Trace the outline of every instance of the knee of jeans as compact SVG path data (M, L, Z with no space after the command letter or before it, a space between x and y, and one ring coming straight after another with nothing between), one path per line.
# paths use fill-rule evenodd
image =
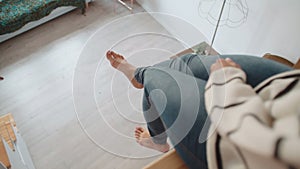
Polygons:
M195 57L197 55L195 54L189 53L191 54L186 54L179 57L180 59L186 62L187 61L192 57Z
M144 86L149 91L155 89L159 89L165 92L173 90L179 90L178 88L178 84L176 80L176 75L173 74L167 70L164 70L164 68L150 68L152 69L148 69L145 73Z
M158 91L159 89L160 93L162 93L168 98L168 102L170 102L174 100L177 100L178 97L180 97L180 90L176 80L173 76L175 76L170 73L162 68L150 68L152 69L147 69L147 71L145 73L144 85L145 89L148 93L150 96L150 93L154 90Z
M162 87L160 85L164 86L163 82L164 83L170 78L167 72L162 69L163 68L152 67L148 69L147 70L144 74L144 80L145 86L156 86L156 88Z

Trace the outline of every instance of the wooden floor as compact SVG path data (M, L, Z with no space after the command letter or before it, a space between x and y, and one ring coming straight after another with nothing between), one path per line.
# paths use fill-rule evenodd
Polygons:
M111 47L126 56L132 62L139 65L152 64L166 59L184 48L180 43L157 34L146 34L142 36L132 36L114 46L106 45L115 43L126 35L133 34L132 30L154 30L161 33L167 34L166 30L161 26L150 16L146 14L142 16L121 18L116 22L111 22L115 19L132 14L126 9L112 0L97 0L92 3L85 16L81 15L79 10L73 11L26 33L0 44L0 75L6 79L0 82L0 115L11 112L15 119L18 127L29 148L32 158L37 169L128 169L141 168L158 157L155 153L142 148L135 143L132 132L135 126L143 123L140 104L142 91L131 88L123 76L115 72L103 58L106 51ZM100 63L95 75L95 97L97 108L75 113L73 99L73 76L78 59L85 56L92 57L90 62ZM139 5L134 4L134 14L144 11ZM82 98L86 97L84 93L79 93L78 97ZM89 103L82 102L83 106L89 107ZM108 123L111 130L104 130ZM101 121L99 111L105 119ZM84 48L87 41L93 34L93 36ZM105 25L106 29L97 31ZM83 48L84 56L80 55ZM78 119L83 121L81 126ZM75 106L82 106L76 102Z

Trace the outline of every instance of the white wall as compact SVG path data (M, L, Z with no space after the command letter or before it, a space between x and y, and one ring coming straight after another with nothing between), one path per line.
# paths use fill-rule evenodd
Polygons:
M222 54L247 54L260 56L267 52L283 56L295 63L300 57L300 0L247 0L249 11L247 21L239 27L233 28L222 26L219 30L213 47ZM197 28L210 42L214 28L205 18L199 16L198 9L199 0L136 0L149 12L161 12L177 16L184 19ZM177 29L169 25L171 25L170 21L155 17L172 33L176 33ZM198 36L193 36L188 30L181 35L190 38L191 43L200 42Z

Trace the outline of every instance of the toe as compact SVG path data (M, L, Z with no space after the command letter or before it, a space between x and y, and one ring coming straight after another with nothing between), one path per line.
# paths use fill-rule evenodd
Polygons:
M140 139L140 135L139 134L135 134L135 137L138 141Z
M111 51L111 55L112 54L114 58L124 60L125 58L121 55L117 53L116 53L113 51Z
M135 130L135 134L140 134L142 133L138 130Z
M141 135L139 134L143 133L139 130L135 130L135 134Z
M137 132L138 131L143 132L145 131L143 127L138 127L140 126L136 127Z
M112 52L113 51L107 51L106 56L108 60L112 60L113 59Z
M116 54L116 57L123 60L125 59L122 55L118 54Z

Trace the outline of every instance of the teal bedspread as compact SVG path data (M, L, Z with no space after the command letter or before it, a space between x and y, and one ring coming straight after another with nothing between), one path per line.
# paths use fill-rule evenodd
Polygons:
M19 29L29 22L33 21L38 20L50 14L52 10L53 10L58 7L65 6L72 6L76 7L81 8L84 13L85 7L85 0L0 0L0 35L13 32Z

